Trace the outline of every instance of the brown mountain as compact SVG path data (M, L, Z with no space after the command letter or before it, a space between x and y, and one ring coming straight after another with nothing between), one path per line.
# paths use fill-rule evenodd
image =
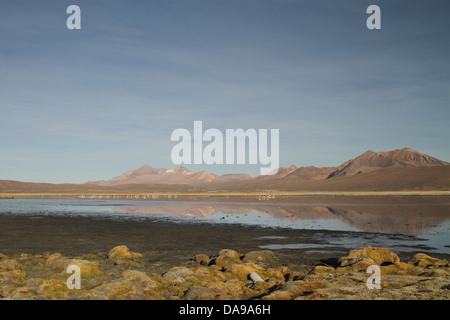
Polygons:
M227 190L262 190L299 191L373 191L396 190L450 190L450 164L440 160L408 148L403 148L390 151L380 152L368 151L357 157L347 161L337 167L300 167L288 174L283 176L283 170L280 176L274 175L268 186L267 182L268 178L262 179L258 177L249 180L237 181L232 184L221 184L215 187Z
M321 167L310 166L306 167L301 167L296 170L285 177L288 179L292 179L313 180L321 180L325 179L336 170L336 167Z
M342 176L359 174L379 169L379 168L398 167L425 166L444 165L448 165L448 163L408 148L403 148L390 151L376 153L370 150L355 158L346 162L337 168L337 170L331 173L328 178Z
M250 179L251 176L244 174L230 174L219 176L205 171L193 172L184 167L177 167L173 169L156 169L144 164L143 166L135 170L128 171L121 175L106 181L90 181L86 183L102 186L110 186L128 184L175 184L200 185L216 182L230 182L238 180L243 180Z

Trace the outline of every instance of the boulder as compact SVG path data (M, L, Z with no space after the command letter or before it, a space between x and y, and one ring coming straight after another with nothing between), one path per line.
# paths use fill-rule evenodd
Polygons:
M114 261L132 259L138 258L142 257L142 255L138 253L132 252L128 249L128 247L124 245L120 245L113 248L109 251L107 258Z
M161 276L161 279L167 282L172 283L180 283L185 281L187 277L194 276L194 272L190 269L185 267L173 267Z
M396 263L389 265L380 267L381 274L384 275L391 274L406 275L410 274L410 272L414 267L410 264L405 263L401 262L396 262Z
M157 283L151 279L148 275L143 272L135 270L127 270L122 273L122 278L127 281L137 282L140 283L145 284L145 287L149 289L157 286Z
M314 266L313 273L316 274L324 274L333 273L335 272L335 268L330 266L319 265L315 267Z
M56 265L58 260L63 259L63 256L59 253L56 253L49 255L46 260L45 265L53 269L55 268L55 264Z
M102 273L101 272L97 264L97 263L91 261L78 259L69 259L64 269L66 271L68 266L73 265L77 265L80 269L80 274L82 279L85 278L89 278L100 275Z
M5 259L0 262L0 272L4 271L23 270L23 266L13 259Z
M272 278L280 280L285 280L285 276L289 273L288 272L284 273L283 271L287 271L283 268L267 268L265 274L267 278Z
M202 254L197 254L194 259L195 262L203 266L208 266L211 260L209 256Z
M158 283L150 278L146 273L135 270L127 270L122 273L120 278L112 281L107 281L103 278L96 278L99 285L90 290L90 292L82 298L98 300L140 300L149 298L153 294L154 290L158 285Z
M263 265L267 265L276 262L276 259L274 254L273 251L269 250L263 250L259 251L253 251L249 252L243 257L242 261L245 263L249 262Z
M183 299L190 300L212 300L229 299L229 296L221 290L216 288L212 288L197 286L193 286L188 289L183 297Z
M96 300L130 300L134 299L141 300L146 298L145 286L143 286L138 283L126 280L120 279L113 281L107 282L95 288L88 293L84 298Z
M0 298L8 295L13 291L18 288L19 284L23 282L27 275L23 270L9 270L11 271L6 271L0 272Z
M37 293L45 299L65 299L69 293L70 291L67 287L66 281L63 280L58 278L53 278L49 279L45 279L41 282L39 287L37 291Z
M237 264L242 263L240 259L239 255L236 251L228 249L224 249L220 251L218 256L214 259L214 264L220 267L225 267L232 264Z
M449 263L445 260L441 260L437 258L432 257L422 253L417 253L419 254L414 255L408 263L421 268L436 267L445 266Z
M236 264L230 265L225 268L225 273L227 274L231 274L231 276L237 279L242 280L248 280L250 275L250 274L254 272L259 274L260 275L264 275L264 269L262 266L252 263L246 263L242 264Z
M240 298L243 294L244 287L244 283L243 282L236 279L230 279L226 281L218 281L207 283L205 286L210 289L218 290L234 298Z
M269 294L261 298L264 300L282 300L293 299L300 296L313 293L317 290L326 288L328 286L326 281L315 281L311 282L299 281L295 281L291 282L286 282L280 289Z
M80 269L80 273L81 279L86 278L90 278L101 274L101 272L97 264L97 263L88 260L78 259L68 259L64 257L58 253L50 255L47 259L45 264L53 270L61 271L66 272L68 267L71 265L77 265Z
M400 262L400 259L397 254L386 248L381 248L368 247L358 250L354 250L350 251L349 255L338 259L341 268L351 266L352 271L355 271L367 269L367 267L374 264L380 266L387 263L393 263Z
M36 291L25 286L23 287L18 288L11 293L8 297L9 300L33 300L42 299Z

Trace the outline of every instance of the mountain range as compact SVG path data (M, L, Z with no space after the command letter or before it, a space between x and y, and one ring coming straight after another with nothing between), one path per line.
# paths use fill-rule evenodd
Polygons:
M162 191L177 192L226 191L264 191L268 190L291 191L401 191L424 190L450 190L450 163L438 159L409 148L403 148L390 151L376 152L370 150L335 167L316 167L312 166L300 167L293 165L286 168L280 168L274 175L263 175L255 177L245 174L232 174L218 175L205 171L193 172L184 167L177 167L173 169L153 168L147 164L135 170L130 170L109 180L89 181L83 184L59 184L33 183L5 180L0 180L0 192L6 193L21 192L148 192Z
M426 188L450 188L450 164L446 162L409 148L403 148L390 151L376 152L370 150L336 167L316 167L312 166L302 167L292 166L285 168L279 168L275 174L252 177L246 174L227 174L219 176L205 171L194 172L182 167L177 167L173 169L155 169L146 164L135 170L131 170L109 180L95 181L90 181L86 183L101 186L140 185L187 185L216 190L252 189L257 190L268 189L267 184L270 180L270 186L280 190L311 189L317 190L321 188L330 189L336 188L333 182L338 181L344 186L353 181L355 186L361 187L362 184L358 176L370 179L365 182L370 189L371 182L377 185L376 189L383 189L383 185L392 182L394 186L400 181L389 181L397 179L398 174L404 173L409 175L403 178L415 189ZM434 182L429 180L433 180L436 176L440 177Z
M229 182L239 180L247 180L253 178L249 175L245 174L228 174L220 176L205 171L195 172L191 171L184 167L177 167L173 169L167 169L161 168L157 169L153 168L148 165L144 165L136 170L131 170L109 180L93 181L86 182L89 184L95 184L101 186L109 186L127 184L182 184L201 185L218 182Z

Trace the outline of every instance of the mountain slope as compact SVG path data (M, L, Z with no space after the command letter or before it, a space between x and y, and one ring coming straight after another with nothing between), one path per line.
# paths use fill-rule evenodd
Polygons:
M177 167L173 169L156 169L144 164L143 166L135 170L128 171L121 175L106 181L105 180L99 181L90 181L86 183L102 186L110 186L126 184L175 184L200 185L216 182L227 181L227 182L250 179L251 176L244 174L230 174L219 176L205 171L193 172L184 167Z
M448 163L408 148L403 148L390 151L376 153L370 150L355 158L346 162L337 168L338 169L330 174L327 178L342 176L359 174L376 170L380 168L397 167L423 166L444 165L448 165Z

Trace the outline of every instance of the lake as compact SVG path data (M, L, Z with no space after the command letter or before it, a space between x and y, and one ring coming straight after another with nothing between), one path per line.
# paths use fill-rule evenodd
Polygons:
M450 198L435 202L427 200L423 202L415 200L413 204L403 201L398 203L379 201L367 203L333 202L333 200L317 202L312 197L310 202L294 203L162 201L148 200L34 199L0 199L0 252L25 252L32 253L57 252L77 254L100 251L104 252L116 245L127 244L132 250L160 257L172 255L179 257L199 253L213 254L224 247L243 251L267 249L293 253L297 252L303 256L310 254L345 253L351 250L369 246L389 248L397 253L409 253L422 252L430 254L450 254Z

